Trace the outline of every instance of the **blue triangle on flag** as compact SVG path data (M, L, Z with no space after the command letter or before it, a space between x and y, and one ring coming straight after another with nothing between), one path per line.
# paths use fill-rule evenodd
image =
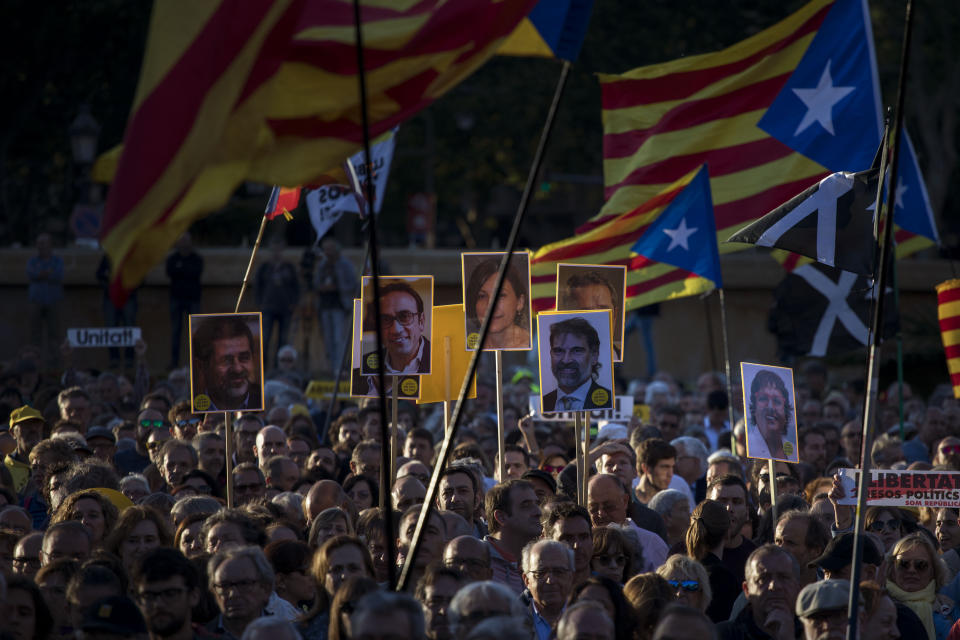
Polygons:
M672 201L648 227L632 248L634 252L655 261L672 265L712 281L717 288L723 288L717 243L717 235L707 165L703 165L692 180Z

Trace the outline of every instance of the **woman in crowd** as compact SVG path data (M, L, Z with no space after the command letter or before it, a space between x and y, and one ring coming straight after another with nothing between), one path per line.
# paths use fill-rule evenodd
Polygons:
M340 535L329 539L314 554L310 572L318 587L317 596L313 608L306 614L301 622L301 632L306 640L325 639L329 630L331 605L337 590L348 578L355 576L360 577L373 578L373 568L370 556L362 542L353 536Z
M352 475L345 480L343 484L343 490L353 502L354 505L359 512L377 505L379 501L379 491L377 485L371 479L366 476L360 475Z
M740 585L733 573L722 564L724 541L730 526L729 514L724 506L712 500L704 500L693 511L686 537L687 555L696 560L706 569L712 594L712 599L705 611L714 622L720 622L728 619L735 600L740 590Z
M331 538L338 536L354 536L354 530L349 517L345 511L337 507L330 507L319 514L311 525L308 542L314 548L318 548Z
M667 605L674 601L673 589L664 579L655 573L650 572L637 575L630 579L624 587L623 592L625 597L632 609L634 620L636 625L634 635L637 640L650 640L658 622L660 614Z
M138 559L152 548L171 546L172 538L165 520L154 509L134 504L123 511L115 527L106 540L104 546L106 550L120 557L127 573L131 574Z
M706 612L712 600L712 592L707 571L701 563L686 555L674 554L663 565L657 569L656 573L665 579L674 590L676 601L681 604Z
M617 640L632 640L634 632L634 620L631 608L623 594L623 590L617 582L603 576L596 575L589 578L584 582L575 587L568 600L567 607L575 603L588 600L597 602L601 604L614 622Z
M363 576L351 576L345 580L337 590L330 607L330 621L328 629L328 640L349 640L348 628L349 622L349 616L357 602L365 595L379 589L377 583L370 578ZM314 640L305 635L303 640Z
M592 532L593 552L590 562L591 569L594 574L608 578L618 584L622 584L633 575L635 564L631 546L619 530L607 527L595 527Z
M174 547L180 551L187 558L192 560L204 555L205 551L204 539L201 531L204 522L208 515L201 513L196 513L186 517L177 529L174 539Z
M79 521L91 532L92 546L99 546L103 541L106 534L112 530L119 516L119 511L111 502L96 490L88 489L73 494L64 499L60 506L51 518L51 524L69 520Z
M864 524L866 530L878 534L884 543L884 552L889 553L897 541L901 539L907 532L902 513L896 507L869 507L865 514Z
M886 559L886 590L894 600L905 605L915 613L923 624L928 640L944 640L953 624L960 616L960 611L950 599L937 593L946 581L947 571L933 544L924 533L916 532L904 537L894 544Z

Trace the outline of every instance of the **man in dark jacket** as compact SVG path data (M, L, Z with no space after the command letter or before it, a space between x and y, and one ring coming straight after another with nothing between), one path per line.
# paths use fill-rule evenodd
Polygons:
M783 549L770 543L754 550L748 558L745 569L744 591L748 604L735 619L717 624L718 640L794 640L804 633L793 611L800 588L798 577L800 568L793 556Z

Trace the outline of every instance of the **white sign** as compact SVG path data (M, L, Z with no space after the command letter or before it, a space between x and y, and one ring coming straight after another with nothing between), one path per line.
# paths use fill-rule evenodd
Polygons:
M625 396L615 396L613 409L594 410L588 411L590 420L597 421L603 420L628 424L633 416L634 398L626 394ZM559 412L544 414L540 413L540 395L529 395L529 408L533 415L534 420L546 422L574 422L576 414L581 412Z
M84 348L89 347L132 347L141 337L141 329L137 327L119 327L107 328L102 327L98 328L71 328L67 330L67 337L69 344L73 347Z
M319 188L307 191L305 198L311 222L318 236L318 242L341 217L345 213L360 214L365 198L368 171L364 161L364 155L362 151L349 158L349 162L357 179L356 190L344 185L325 185ZM396 129L392 129L383 140L371 146L372 175L375 193L374 212L379 214L382 204L395 146Z

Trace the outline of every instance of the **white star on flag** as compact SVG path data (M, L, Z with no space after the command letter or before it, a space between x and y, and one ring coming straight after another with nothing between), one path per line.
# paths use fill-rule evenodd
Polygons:
M828 60L817 86L811 89L792 89L808 109L793 135L798 135L805 130L815 122L819 122L825 130L835 136L832 117L832 108L841 100L856 89L856 87L834 87L830 71L830 60Z
M903 209L903 195L909 190L909 186L904 183L902 177L898 176L897 188L895 198L895 209ZM874 202L865 209L869 211L874 211L876 207L876 203ZM886 182L889 187L889 173Z
M670 244L667 249L668 252L680 245L685 250L689 250L688 243L688 238L699 229L695 227L688 228L684 217L677 228L673 229L663 229L663 232L667 234L671 239Z

